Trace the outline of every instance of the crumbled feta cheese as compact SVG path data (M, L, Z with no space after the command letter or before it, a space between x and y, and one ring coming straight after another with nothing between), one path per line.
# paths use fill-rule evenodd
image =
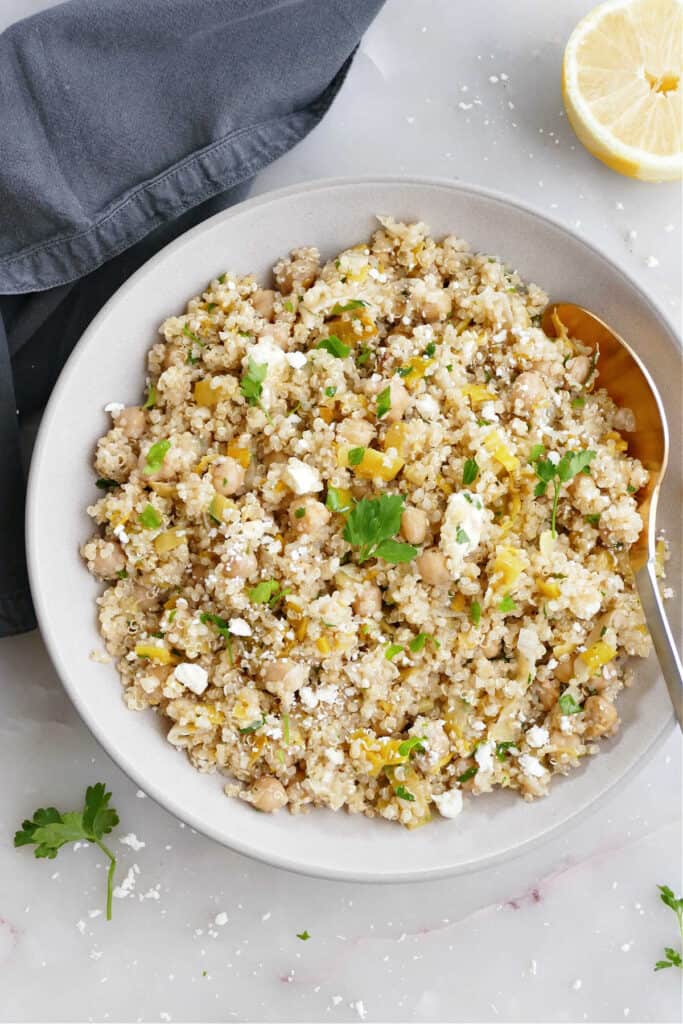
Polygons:
M174 676L177 682L186 687L196 694L201 695L206 689L208 685L208 673L204 668L198 665L189 663L181 663L174 668Z
M462 793L459 789L455 788L441 794L433 795L432 799L436 805L442 817L451 819L457 817L461 812L463 808L463 798Z
M485 521L485 511L480 501L468 491L453 493L449 498L442 524L440 545L447 559L449 570L457 577L460 573L466 556L476 549L480 542Z
M430 395L424 395L416 400L415 405L418 412L427 419L432 419L439 415L439 406L435 399Z
M479 770L482 774L489 773L493 770L493 762L492 749L491 744L487 743L479 746L475 752L474 756L479 768Z
M530 777L541 778L546 772L546 770L539 760L535 756L527 754L522 754L519 759L518 763L524 774Z
M286 356L282 348L276 344L270 336L264 336L255 344L247 347L247 357L252 359L257 364L267 364L269 374L278 372L284 368L287 364Z
M299 691L299 698L302 705L306 708L310 710L314 709L319 704L318 696L311 686L304 686Z
M285 354L287 361L292 368L297 370L303 368L307 362L307 357L303 352L297 351Z
M129 543L130 538L124 528L123 524L119 524L114 527L112 531L119 541L123 544Z
M567 734L571 733L573 729L572 722L570 716L564 715L560 717L560 729L562 733Z
M323 486L320 475L316 469L296 458L290 456L283 478L286 485L298 495L303 495L321 491Z
M517 647L520 654L529 662L530 666L534 666L544 653L544 645L539 641L536 629L528 627L521 628L518 636Z
M560 456L557 452L549 452L547 456L547 460L554 465L558 465L560 461Z
M525 734L526 741L531 748L540 748L547 744L549 739L549 732L545 727L541 727L534 725Z
M328 760L332 763L336 765L341 765L344 761L344 755L343 751L333 748L329 748L326 752L326 756Z
M229 627L231 634L236 635L234 636L248 637L252 635L252 630L249 624L242 618L238 617L229 620Z
M115 402L111 402L104 406L104 411L109 413L114 414L121 412L125 407L123 403Z
M317 692L318 700L323 703L330 704L334 704L338 695L338 687L331 683L330 685L318 687Z

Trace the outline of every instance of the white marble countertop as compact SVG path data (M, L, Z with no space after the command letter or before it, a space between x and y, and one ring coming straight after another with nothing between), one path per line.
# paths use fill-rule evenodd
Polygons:
M657 901L657 882L680 889L681 742L673 733L642 773L628 782L601 811L547 844L496 869L452 880L409 886L363 886L304 879L248 861L191 832L137 791L93 741L63 693L37 634L0 643L0 1019L22 1021L146 1020L261 1021L677 1021L680 1013L680 971L653 973L653 963L676 938L674 916ZM644 286L675 321L680 317L680 192L676 186L647 186L619 177L600 165L578 146L563 114L558 80L562 49L572 27L594 0L515 0L390 0L362 44L347 84L325 121L308 139L259 178L257 191L316 177L378 172L442 175L490 186L532 203L599 243ZM134 869L135 891L116 902L111 924L95 913L102 907L104 867L95 849L64 850L55 862L34 860L29 851L13 851L11 837L22 817L44 802L77 803L86 783L101 778L110 785L123 822L117 836L133 833L144 843L138 850L115 840L120 878ZM3 0L0 27L46 5L45 0ZM305 943L295 936L305 928L312 937Z

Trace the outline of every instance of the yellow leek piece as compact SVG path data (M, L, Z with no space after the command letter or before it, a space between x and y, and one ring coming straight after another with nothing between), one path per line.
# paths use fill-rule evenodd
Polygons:
M178 664L178 659L167 648L156 646L152 644L141 643L135 646L135 653L137 657L149 659L163 665L174 664Z
M498 549L493 565L494 573L500 575L495 587L500 589L509 590L516 582L524 568L525 563L521 557L521 551L515 547L509 546L505 546Z
M510 450L505 443L497 430L489 432L484 441L484 446L489 453L510 473L516 472L519 467L519 460Z
M616 657L618 651L600 639L580 655L581 659L588 669L591 676L596 675L602 667Z
M164 531L156 536L153 542L155 549L158 554L164 554L180 546L184 542L184 537L179 530L175 529Z
M370 448L365 448L361 460L357 465L351 466L348 460L349 447L339 448L338 458L339 464L348 468L359 478L368 479L378 478L387 481L394 480L405 464L403 459L397 455L393 455Z

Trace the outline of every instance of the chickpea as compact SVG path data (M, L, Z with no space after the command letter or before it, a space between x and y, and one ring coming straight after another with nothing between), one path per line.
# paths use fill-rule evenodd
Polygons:
M113 541L100 540L97 546L97 550L92 560L92 572L104 579L110 579L115 577L117 573L125 568L126 560L121 546L117 543Z
M424 582L432 586L447 586L451 581L451 576L444 556L438 549L433 548L427 550L416 559L416 564L419 572Z
M278 780L271 776L263 776L254 783L249 794L249 800L255 809L265 813L275 813L287 804L288 798L286 790Z
M554 679L547 679L545 680L537 680L534 687L536 693L544 710L548 711L554 708L557 704L560 693L560 684Z
M290 505L289 512L290 521L297 533L314 536L320 533L331 518L331 514L324 504L309 496L296 500Z
M159 603L159 597L150 593L149 589L143 586L136 584L133 588L133 594L135 602L138 608L143 611L149 611L157 607Z
M379 587L375 584L370 582L365 582L353 603L353 608L355 613L362 617L368 617L380 611L382 606L382 593Z
M402 535L407 542L414 545L420 545L424 540L426 535L428 524L428 516L421 510L416 508L408 507L402 512L400 529Z
M211 465L210 474L213 486L217 493L226 496L234 495L242 488L245 478L245 468L237 461L228 455L218 460Z
M584 735L588 738L595 738L599 736L611 734L615 729L618 722L617 710L611 701L602 696L595 695L589 697L585 702L584 707L586 728Z
M288 294L295 290L304 290L310 287L317 278L319 270L319 254L316 248L310 247L293 249L290 258L283 259L276 264L274 271L276 282L282 294Z
M295 693L304 685L308 677L309 668L287 658L277 660L266 663L263 672L266 689L278 697L285 708L290 706Z
M554 679L562 683L567 683L574 677L574 659L570 656L559 662L554 671Z
M393 377L389 385L390 393L391 406L389 410L382 419L385 422L395 423L401 420L410 402L411 398L410 394L402 383L398 378Z
M482 646L482 652L485 657L489 659L496 658L500 653L502 645L502 638L493 634L489 634Z
M243 553L231 555L226 561L225 566L227 576L231 578L239 578L248 579L254 576L258 568L258 561L253 553Z
M512 407L529 414L542 403L547 396L547 390L544 382L540 374L532 371L526 371L518 375L511 388Z
M275 292L269 289L259 289L251 295L251 301L254 309L258 315L269 321L273 320L274 314Z
M565 372L567 380L570 385L579 386L583 385L589 376L591 369L591 361L586 355L579 355L567 361Z
M116 426L123 430L124 434L129 438L137 439L144 433L146 425L146 417L143 409L139 407L133 406L125 408L119 412L115 419Z
M338 427L337 432L345 442L353 446L367 447L375 435L375 427L368 421L361 419L346 419Z

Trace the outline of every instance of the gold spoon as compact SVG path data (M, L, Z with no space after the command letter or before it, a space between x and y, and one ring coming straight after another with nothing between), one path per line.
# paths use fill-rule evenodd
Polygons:
M649 481L637 495L638 506L644 527L637 541L630 549L630 560L646 621L679 724L683 729L683 676L681 662L663 606L656 575L655 557L656 541L656 509L660 486L666 469L669 449L668 428L661 398L651 377L639 358L627 343L601 320L588 310L572 303L553 303L544 310L542 324L544 332L552 338L563 325L569 335L596 350L600 383L617 405L630 408L636 416L636 429L632 432L622 432L627 440L629 453L639 460L649 472Z

